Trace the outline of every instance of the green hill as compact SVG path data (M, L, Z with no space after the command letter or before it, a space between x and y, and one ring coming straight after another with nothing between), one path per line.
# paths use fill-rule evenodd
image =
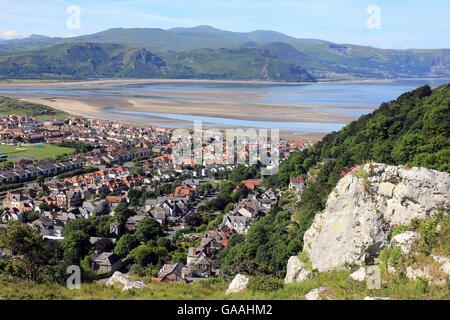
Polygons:
M353 166L357 161L373 159L377 162L395 165L408 163L412 166L421 166L446 172L450 172L450 165L448 160L450 156L450 83L438 87L433 90L428 86L421 87L411 92L404 93L395 100L381 105L378 109L370 114L362 116L359 120L352 122L338 132L334 132L329 134L311 148L303 152L295 153L285 162L281 165L278 174L268 178L266 182L276 186L287 186L289 178L301 175L305 176L309 169L321 162L323 158L336 159L327 164L327 176L324 181L332 187L339 178L339 174L345 166Z
M8 41L0 43L0 55L9 55L13 52L32 50L42 50L60 44L85 42L107 44L119 44L132 48L144 48L154 53L164 52L166 53L181 52L207 48L212 49L225 49L247 47L259 48L268 50L278 58L286 62L299 65L304 68L317 79L381 78L441 77L448 77L450 73L450 49L420 50L411 49L405 50L388 50L348 44L338 44L316 39L300 39L288 36L278 32L261 30L250 32L234 32L226 31L207 26L200 26L192 28L175 28L167 30L152 28L116 28L103 31L98 33L71 38L51 38L33 37L25 39Z
M161 53L161 55L169 64L192 71L196 78L203 79L228 79L237 80L256 79L280 81L292 81L296 82L311 81L316 81L313 77L301 67L284 61L278 58L267 50L256 48L237 48L235 49L201 49L176 53Z
M300 67L281 60L266 50L255 48L227 49L214 50L210 49L204 49L175 53L161 52L162 58L153 54L145 48L136 49L116 44L81 43L61 44L41 50L29 51L0 56L0 77L6 78L63 79L114 78L164 78L250 80L299 81L316 81L313 77Z
M293 212L276 210L270 215L265 216L251 226L247 235L232 236L226 250L221 252L222 270L225 274L238 272L254 275L263 274L284 277L288 258L302 250L304 233L311 225L315 215L325 209L325 205L329 195L340 179L342 172L364 160L370 160L388 164L424 167L450 172L450 136L450 83L431 90L428 85L403 94L397 100L382 104L376 111L350 123L340 131L329 134L309 149L291 154L289 158L281 164L277 174L266 178L263 183L267 187L287 189L290 178L302 176L307 182L300 203L285 195L278 204L282 206L293 202ZM332 159L324 164L322 159Z
M42 50L31 51L0 57L0 74L5 78L41 78L45 79L60 78L74 79L108 77L147 77L162 76L168 71L165 62L145 49L130 49L122 45L111 44L79 43L77 44L67 44L59 45Z
M44 105L27 102L12 98L2 97L0 95L0 115L22 115L35 116L43 120L46 120L54 118L64 119L69 115L64 112Z

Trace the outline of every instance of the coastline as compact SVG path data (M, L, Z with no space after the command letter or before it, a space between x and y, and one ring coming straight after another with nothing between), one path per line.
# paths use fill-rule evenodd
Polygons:
M159 125L157 120L148 124L148 120L142 119L142 121L114 116L112 114L101 112L105 109L85 102L77 100L71 100L56 98L43 99L37 98L21 98L20 100L34 103L43 104L59 110L64 111L72 115L84 117L93 119L111 121L117 121L133 125L141 126L148 125L155 127L171 128L178 127L184 127L192 123L188 121L173 119L166 119L166 121L170 121L174 126L167 126ZM322 139L329 132L308 132L300 133L294 130L280 130L280 137L287 139L298 140L310 140L317 141ZM228 127L213 126L221 129L225 129ZM204 128L208 127L206 124Z
M272 85L276 84L285 85L298 85L324 83L356 83L360 82L369 83L380 83L407 80L437 80L450 80L450 78L412 78L372 79L361 79L319 80L315 82L299 82L277 81L255 80L226 80L188 79L181 79L147 78L143 79L127 78L123 78L119 79L115 78L104 78L106 79L64 80L51 80L29 79L12 79L0 80L0 87L14 85L38 85L46 86L51 85L72 86L75 84L82 86L94 84L112 85L119 84L161 83L213 83L258 84L265 84Z

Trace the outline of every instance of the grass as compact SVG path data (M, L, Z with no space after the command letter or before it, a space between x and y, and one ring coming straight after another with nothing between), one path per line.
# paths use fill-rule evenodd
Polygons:
M15 146L4 145L0 145L0 151L4 152L8 157L29 157L37 159L52 158L66 154L73 154L75 150L71 148L61 147L56 146L52 145L28 145L19 147Z
M426 300L430 299L439 300L446 300L450 299L449 285L441 287L430 285L421 279L414 281L398 276L383 274L381 289L368 289L365 283L349 280L349 271L333 271L316 275L313 279L299 283L284 285L276 290L256 290L248 289L240 293L224 295L229 283L223 280L213 280L201 281L192 285L182 284L166 284L144 279L146 286L142 289L133 289L122 293L120 287L112 287L94 283L88 284L82 284L80 290L69 290L62 286L54 284L36 284L5 276L0 276L0 300L6 299L11 300L26 300L30 299L45 300L159 300L303 300L305 295L313 289L323 286L327 286L333 299L342 300L358 300L368 296L390 297L397 300Z

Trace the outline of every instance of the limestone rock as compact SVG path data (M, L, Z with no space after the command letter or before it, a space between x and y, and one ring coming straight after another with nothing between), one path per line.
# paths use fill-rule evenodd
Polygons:
M243 275L239 274L237 275L236 275L232 282L230 284L228 289L227 289L225 294L227 295L231 293L237 293L242 291L246 289L249 281L249 278Z
M320 287L314 289L305 295L306 300L321 300L325 298L325 299L332 300L331 297L331 289L328 287Z
M410 254L413 247L417 242L420 236L418 233L411 231L407 231L405 232L397 235L393 237L391 241L391 245L395 246L399 246L403 254Z
M363 299L366 300L392 300L391 298L387 297L375 297L367 296Z
M373 163L365 165L362 169L366 172L358 176L350 174L342 178L336 186L336 192L330 193L324 212L316 215L312 225L304 235L304 245L303 250L307 252L312 262L312 267L320 272L343 268L348 264L363 266L374 262L381 250L388 245L393 226L402 224L408 224L415 218L422 219L433 215L441 210L448 211L450 207L450 174L424 168L416 168L406 169L401 166L390 166L383 164Z
M145 286L144 282L140 281L131 281L128 279L128 275L122 273L118 271L116 271L108 280L106 284L108 285L112 285L121 284L123 285L122 292L123 292L130 289L137 288L137 289L142 288Z
M366 280L367 272L366 268L365 267L361 267L361 268L354 272L350 275L350 278L357 281L361 281L361 282Z
M312 278L312 273L311 271L306 269L304 263L300 261L300 259L296 256L291 256L289 260L288 259L287 271L285 279L285 283L287 284L297 282L299 282Z
M446 257L439 256L431 254L431 256L436 262L441 263L440 270L444 272L447 276L450 276L450 259Z

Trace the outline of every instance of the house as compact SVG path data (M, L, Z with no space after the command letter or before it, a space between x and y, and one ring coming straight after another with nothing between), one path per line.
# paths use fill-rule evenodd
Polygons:
M223 219L222 224L223 224L228 227L234 229L237 233L242 234L246 234L251 224L255 222L255 219L250 218L245 216L239 216L225 215Z
M168 220L168 216L170 216L170 209L166 207L158 207L149 211L149 214L154 218L162 225L166 225Z
M190 247L188 250L187 260L187 264L189 265L193 264L201 258L205 256L204 249L203 247L197 247L193 246L195 247Z
M127 219L125 227L128 231L133 232L135 232L137 229L139 222L146 218L148 216L144 215L134 215L136 216L132 216Z
M254 191L262 184L262 180L260 179L251 179L247 180L241 181L241 184L245 185L248 189Z
M3 203L3 208L17 208L19 207L27 200L22 191L11 191L13 192L8 192L7 196L4 198Z
M101 253L96 253L90 257L91 264L91 268L95 271L100 274L111 274L120 269L122 265L122 262L119 256L118 256L112 252L105 252Z
M210 262L206 259L203 257L202 257L194 263L193 270L193 274L196 275L197 275L203 278L208 278L211 274L212 270L212 266Z
M165 264L161 269L158 274L158 276L159 277L151 279L157 281L169 283L175 283L180 282L185 283L187 282L183 276L182 275L182 271L185 266L183 263L177 263L175 264Z
M305 182L303 178L299 177L300 178L292 178L290 179L289 190L290 190L296 193L298 201L302 200L301 199L302 194L305 187Z

